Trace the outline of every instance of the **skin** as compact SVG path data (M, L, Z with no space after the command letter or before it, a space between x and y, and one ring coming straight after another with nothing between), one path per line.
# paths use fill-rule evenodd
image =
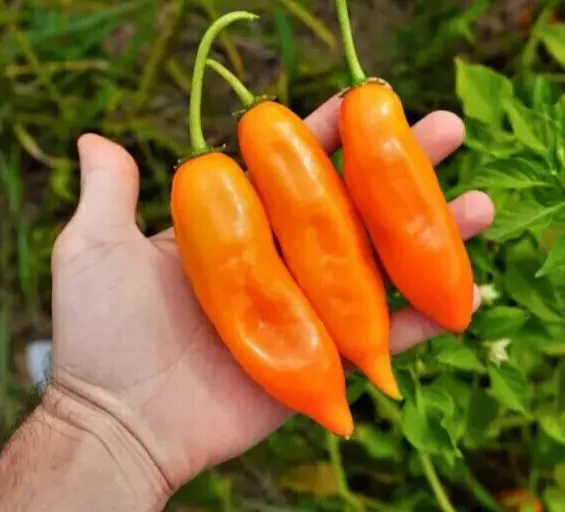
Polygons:
M22 427L0 458L0 508L8 510L85 510L161 510L167 498L180 485L192 479L206 467L219 464L249 449L288 419L291 413L244 374L212 329L185 280L173 232L169 229L149 239L142 235L135 222L140 175L133 159L122 147L96 135L84 135L79 141L82 187L79 207L55 245L53 256L54 377L44 402ZM435 112L412 128L431 160L437 163L453 152L463 141L463 125L455 115L445 112ZM486 195L469 191L450 205L462 237L468 239L488 227L493 219L493 205ZM440 332L438 326L414 309L406 309L391 317L391 352L400 352ZM307 122L328 153L338 148L337 120L340 100L334 98L309 117Z

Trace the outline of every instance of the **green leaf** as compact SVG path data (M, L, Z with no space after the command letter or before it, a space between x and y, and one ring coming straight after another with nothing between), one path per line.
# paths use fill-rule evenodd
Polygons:
M343 152L342 148L339 148L332 156L331 158L335 168L336 172L341 176L343 175L343 168L344 164L343 159Z
M447 365L459 369L480 372L485 370L484 366L475 353L461 342L453 337L449 338L443 337L433 341L432 344L437 360Z
M397 437L387 434L372 426L364 424L356 427L355 437L356 441L360 443L369 456L376 459L390 459L397 460L401 455L401 453Z
M507 159L498 159L490 162L480 169L476 170L475 174L467 185L471 188L494 189L506 189L517 190L553 186L540 171L540 164L530 159L522 157Z
M544 364L543 355L540 350L532 350L525 346L519 343L515 343L513 339L509 349L510 354L509 355L508 363L512 366L519 368L527 377L534 372L542 365Z
M460 439L464 432L465 426L465 417L469 394L469 390L468 383L458 379L453 374L443 373L430 384L419 388L420 392L420 400L428 412L441 416L441 426L446 429L455 443Z
M536 75L527 75L524 79L529 80L530 98L530 106L534 109L541 109L545 108L549 105L553 105L557 100L560 89L553 84L550 84L543 76L535 74Z
M532 452L532 469L553 470L558 463L565 462L565 446L560 443L558 443L548 436L544 430L540 428L538 431Z
M465 122L466 133L465 142L466 146L474 150L479 153L483 153L491 156L495 158L507 158L518 153L523 150L520 144L514 135L498 128L494 128L479 121L466 117Z
M213 510L229 510L231 502L231 479L227 476L222 475L215 470L208 470L180 488L171 499L171 503L198 505L204 507L209 507Z
M348 376L347 383L347 398L349 403L351 404L357 401L367 390L369 385L367 379L361 375L357 372L354 372Z
M448 392L452 399L452 401L456 407L460 407L466 410L470 397L471 391L467 379L459 378L453 373L443 372L434 380L432 385Z
M554 374L555 388L555 394L556 408L559 413L565 413L565 359L562 359L558 364Z
M565 464L561 463L556 465L554 471L554 478L556 482L560 487L565 488Z
M537 30L536 35L544 44L547 50L562 67L565 67L565 24L560 23L558 24L548 24Z
M275 31L278 41L279 52L283 66L283 73L280 84L284 87L282 100L283 104L289 104L292 94L295 82L298 75L299 61L299 51L290 17L286 9L277 6L274 13L274 19Z
M494 241L503 242L520 236L527 230L546 226L550 223L553 217L565 207L565 202L556 204L549 206L544 206L531 200L520 203L511 210L505 210L498 213L492 226L486 233L487 238Z
M407 400L412 402L416 402L417 398L417 393L416 386L414 380L411 375L410 371L404 370L400 370L396 372L397 382L401 393L403 397Z
M544 490L544 500L547 507L547 512L563 512L565 509L565 489L554 487L549 487Z
M518 140L527 147L539 154L544 154L546 146L550 142L558 128L557 124L545 114L529 109L518 100L514 98L505 101L504 106L509 118L513 132Z
M537 279L534 277L539 266L535 261L525 260L508 263L504 279L505 288L512 299L538 317L547 322L563 324L564 318L562 314L556 310L554 290L551 284L546 278L542 277Z
M501 404L510 409L525 414L528 406L528 399L529 385L523 373L518 369L508 365L496 366L489 363L488 370L491 382L491 390L492 394Z
M455 406L450 394L446 390L434 385L424 386L420 389L420 398L424 403L426 410L430 410L434 409L446 415L450 416L454 414Z
M495 421L499 414L500 408L498 402L483 389L475 387L471 394L467 411L466 424L466 436L473 445L479 445L486 440L490 425Z
M456 91L463 105L464 115L490 125L500 126L504 117L503 102L513 96L513 85L509 79L487 67L480 65L467 63L459 57L455 59L456 69Z
M565 236L560 236L554 243L544 264L536 274L536 277L547 275L565 270Z
M540 423L541 426L547 435L555 441L565 446L565 415L561 414L562 415L552 415L546 416L541 418Z
M546 354L555 357L561 357L565 355L565 329L562 325L558 325L556 330L548 330L534 324L533 326L526 326L523 330L516 332L513 336L513 345L524 347L524 349L541 354ZM553 327L557 324L551 324Z
M528 319L530 315L527 311L521 308L509 306L496 306L484 311L480 311L476 316L471 326L471 331L479 338L483 340L495 340L501 338L507 337L521 329Z
M449 433L441 424L441 417L438 415L430 414L425 411L420 409L413 402L406 402L404 407L402 416L403 422L403 431L408 441L416 448L427 453L434 454L442 454L446 452L458 452L457 448L452 439Z

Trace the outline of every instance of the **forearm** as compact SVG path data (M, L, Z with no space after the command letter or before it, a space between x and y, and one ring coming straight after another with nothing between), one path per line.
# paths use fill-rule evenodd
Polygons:
M112 424L112 420L90 410L86 405L73 403L72 407L66 408L64 397L61 403L42 403L32 414L12 438L0 456L0 510L9 510L13 512L68 511L121 511L150 512L163 510L167 497L167 487L162 477L142 450L136 447L135 440L126 438L130 435ZM54 408L63 408L64 414L54 413Z

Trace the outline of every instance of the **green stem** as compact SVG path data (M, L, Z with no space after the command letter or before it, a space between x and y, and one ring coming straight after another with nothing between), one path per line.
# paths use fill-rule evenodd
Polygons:
M420 450L416 450L419 457L427 480L442 511L445 512L456 512L447 495L441 483L430 458L427 454ZM392 422L402 429L402 416L400 410L393 402L371 386L369 392L374 401Z
M363 502L356 495L351 492L348 485L346 476L344 472L339 449L339 444L340 440L335 436L329 432L327 432L327 445L330 456L331 463L335 474L338 486L338 491L343 500L348 504L348 506L356 512L363 512L364 510Z
M339 23L341 31L346 59L351 73L354 85L360 85L367 82L367 77L360 63L358 55L355 46L353 37L351 24L348 12L347 0L336 0L336 4L338 15Z
M236 11L227 14L217 19L208 29L204 35L200 43L195 60L191 86L191 91L189 111L189 122L191 149L193 155L202 154L210 149L204 137L202 127L201 110L203 83L203 79L206 67L206 61L210 52L213 43L221 31L229 25L236 21L243 20L253 21L259 17L247 11Z
M440 507L443 512L456 512L449 499L441 483L429 456L418 449L418 455L424 471L424 473Z
M523 49L519 57L519 61L522 66L527 69L533 65L536 57L536 52L537 48L540 43L539 33L541 28L547 24L554 10L561 2L561 0L549 0L531 29L531 35Z
M234 91L246 110L256 103L257 99L235 74L233 73L220 63L212 59L207 59L206 64L207 66L221 76L230 86Z

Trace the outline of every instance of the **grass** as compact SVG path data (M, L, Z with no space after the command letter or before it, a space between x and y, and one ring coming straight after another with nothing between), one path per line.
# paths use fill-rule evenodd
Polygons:
M214 57L229 64L257 92L275 94L303 116L346 84L335 14L328 0L131 0L117 3L109 0L4 0L0 5L0 255L0 425L8 429L16 419L27 384L22 372L21 353L29 339L50 335L50 250L56 237L76 205L78 184L75 142L80 133L94 130L126 146L141 164L142 182L139 223L148 234L169 226L169 189L173 164L186 153L188 139L186 118L192 60L198 39L210 20L231 9L250 9L262 15L262 22L251 28L234 26L220 38ZM454 0L401 2L351 0L355 23L365 65L394 83L405 102L408 115L413 121L436 107L458 109L453 87L453 56L456 49L505 71L519 55L523 36L513 29L487 37L474 24L479 16L493 16L489 0L481 0L466 8ZM266 463L259 450L219 471L208 472L194 485L182 490L174 501L197 503L219 510L296 510L280 485L252 469ZM228 115L239 107L227 88L210 72L205 96L205 130L212 144L226 143L234 154L234 120ZM309 448L300 440L315 435L299 422L292 432L280 433L269 440L270 449L284 457L284 464L303 464L308 458L304 451L313 450L312 459L328 448L324 439L313 439ZM362 487L369 477L386 488L386 480L400 468L368 467L362 457L348 453L350 478ZM336 445L329 445L334 466L339 469L338 493L353 509L357 506L356 489L349 489ZM341 501L329 501L326 509L305 497L302 510L342 510ZM232 482L244 489L239 503L233 504ZM364 505L367 510L385 510L377 499ZM396 26L386 28L387 19L396 20ZM289 453L297 446L301 447L298 454ZM268 464L275 473L275 461Z

